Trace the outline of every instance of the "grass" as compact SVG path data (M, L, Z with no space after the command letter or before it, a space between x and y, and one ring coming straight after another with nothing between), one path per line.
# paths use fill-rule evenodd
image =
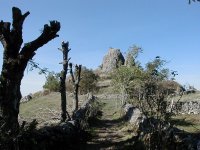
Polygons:
M187 94L183 95L180 100L180 101L184 102L189 101L200 101L200 91L195 92L197 93ZM174 99L175 101L179 99L180 97L181 96L178 96L174 97Z
M118 99L101 99L99 100L102 105L102 116L94 122L93 123L91 128L89 128L89 132L90 132L93 138L89 141L88 142L87 149L92 150L101 149L124 149L124 147L130 146L134 143L132 139L134 135L132 129L133 128L129 128L128 123L124 122L124 119L121 112L120 100Z
M199 115L191 114L187 114L183 115L178 115L174 117L173 118L172 122L174 123L176 127L190 133L196 133L200 132L200 115L198 114Z
M40 123L44 123L53 120L59 120L60 116L60 93L50 93L49 95L43 96L36 98L35 98L30 101L26 103L22 103L20 106L20 112L19 116L20 120L24 120L30 122L34 119L36 119ZM188 115L187 114L183 115L178 115L173 118L173 122L175 126L188 132L194 133L200 131L200 115L196 115L192 114ZM103 117L109 118L113 120L118 120L122 116L122 112L120 106L120 101L118 100L113 99L105 100L107 99L103 99L98 101L102 102L101 103L102 112L104 113ZM200 92L198 92L194 94L183 95L182 99L180 100L183 101L200 100ZM68 105L68 111L71 110L72 104L72 97L67 97ZM79 100L83 101L87 99L86 96L80 96Z
M177 115L172 118L173 122L177 128L181 129L187 132L193 133L197 133L200 132L200 114L180 114L178 115ZM198 90L196 93L183 95L180 100L182 102L196 101L200 102L200 93ZM180 97L181 96L178 96L174 97L174 99L175 101L179 99Z
M40 124L54 120L59 120L61 115L60 116L61 109L60 104L61 106L60 97L60 93L54 92L53 92L48 95L35 98L26 103L22 103L20 106L20 111L19 115L20 120L24 120L30 122L34 119L36 119ZM70 114L71 113L71 109L73 104L72 100L73 101L72 97L69 97L68 95L67 100L68 107L67 110ZM79 96L80 104L79 102L79 106L85 99L86 101L86 96Z
M52 117L56 117L56 115L59 115L60 111L60 97L59 93L51 93L48 95L33 99L30 101L26 103L22 103L20 106L20 118L24 119L22 120L30 121L36 118L39 123L47 121L52 119Z

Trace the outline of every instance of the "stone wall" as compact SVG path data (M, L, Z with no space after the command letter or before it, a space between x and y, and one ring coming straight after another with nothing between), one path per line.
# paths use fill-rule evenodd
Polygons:
M97 115L99 110L98 103L96 100L96 97L90 94L88 97L88 100L85 101L79 109L78 111L73 114L73 120L80 125L81 128L83 129L87 128L89 124L89 120L92 118L95 118Z
M125 118L132 124L138 125L139 123L144 122L142 121L146 118L145 117L139 109L140 108L135 107L131 104L127 104L123 106L123 109L125 114ZM191 101L189 102L178 102L175 107L173 111L174 112L178 114L200 114L200 102L195 101Z
M175 111L179 114L200 114L200 102L194 101L191 101L187 102L179 102L175 105L176 107L175 106Z

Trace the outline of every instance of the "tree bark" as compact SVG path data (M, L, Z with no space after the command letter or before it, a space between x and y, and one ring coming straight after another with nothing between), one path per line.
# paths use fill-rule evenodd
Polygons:
M58 36L57 33L60 29L60 23L56 21L51 21L49 25L45 25L42 34L35 40L31 42L27 43L21 48L23 42L22 33L23 23L25 19L30 13L28 12L22 14L20 8L13 7L12 12L13 21L11 30L10 27L11 23L0 21L0 40L4 48L3 57L3 61L2 70L0 76L0 130L7 134L8 133L12 135L17 134L19 126L18 121L19 108L21 96L20 87L22 78L23 78L25 69L29 60L31 60L34 55L36 50L51 40Z
M70 73L72 78L73 87L74 89L73 93L74 99L73 111L77 111L78 109L78 100L79 102L78 97L79 84L81 79L81 77L80 79L81 71L82 66L81 65L77 66L79 65L75 65L75 77L74 75L72 67L72 63L69 64L70 69Z
M70 117L66 109L67 104L66 95L66 84L65 86L66 77L68 69L68 64L69 60L68 58L68 54L70 50L69 48L69 44L68 42L64 43L66 42L62 42L62 49L58 49L62 51L63 55L63 63L62 61L63 66L63 70L61 71L60 84L61 101L61 122L64 122L66 119L68 115L68 119L70 119Z

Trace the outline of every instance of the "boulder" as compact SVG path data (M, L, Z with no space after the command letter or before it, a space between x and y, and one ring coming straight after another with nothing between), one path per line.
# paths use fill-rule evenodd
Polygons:
M29 94L21 99L20 102L20 103L24 103L30 101L33 97L32 93Z
M130 104L125 104L127 105L124 105L123 109L125 113L125 119L129 121L130 123L135 125L138 126L144 121L145 117L139 109L140 108L134 107L134 106Z
M118 65L123 65L125 61L124 57L120 51L120 49L110 48L107 54L104 56L102 66L102 71L107 73L118 67L120 66Z

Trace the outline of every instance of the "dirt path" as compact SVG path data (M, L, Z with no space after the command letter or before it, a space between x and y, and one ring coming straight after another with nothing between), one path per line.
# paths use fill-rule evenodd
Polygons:
M93 127L89 130L92 135L92 137L90 141L88 141L86 149L89 150L125 150L132 149L130 148L133 143L133 136L134 136L133 132L129 130L129 128L120 116L120 107L116 104L116 100L102 100L103 105L102 110L102 117L96 121L94 122Z

